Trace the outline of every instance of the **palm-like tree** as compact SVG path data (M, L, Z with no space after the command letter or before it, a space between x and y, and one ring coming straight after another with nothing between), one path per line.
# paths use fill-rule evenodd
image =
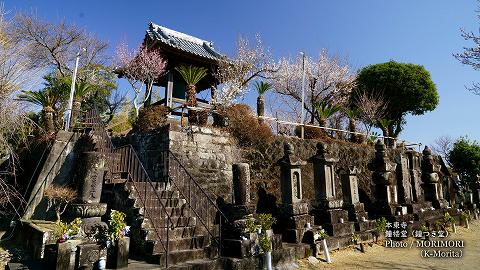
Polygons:
M80 113L81 107L82 102L83 102L89 99L94 91L94 87L90 84L86 82L80 81L75 84L75 89L73 102L72 107L72 114L71 123L74 124L77 122L78 117Z
M341 107L332 104L329 102L323 101L319 103L314 102L313 107L314 107L316 114L318 123L319 122L320 127L326 127L326 120L339 111L340 111Z
M192 107L196 107L197 103L196 96L196 84L206 76L207 76L207 68L199 67L191 65L186 66L182 65L175 68L180 74L186 83L187 85L187 106ZM193 110L189 110L188 117L189 123L193 124L197 122L197 113Z
M352 132L351 136L350 138L352 142L356 142L357 141L357 137L356 134L354 134L356 131L356 122L360 112L357 108L346 109L345 113L349 119L349 123L348 128L350 132Z
M264 109L265 105L264 94L268 91L273 88L272 84L262 81L258 81L255 83L255 87L258 93L257 102L257 115L260 116L264 116Z
M60 101L64 98L64 93L54 90L56 89L47 88L41 91L22 91L22 93L17 96L17 100L28 102L42 107L42 116L45 130L49 135L55 131L54 118L57 111L57 106Z
M45 82L45 86L43 90L37 91L22 91L22 93L17 96L17 100L27 102L42 107L42 118L46 132L49 134L53 133L55 130L56 117L61 117L63 111L61 107L66 99L68 98L69 88L65 78L51 75L44 76Z

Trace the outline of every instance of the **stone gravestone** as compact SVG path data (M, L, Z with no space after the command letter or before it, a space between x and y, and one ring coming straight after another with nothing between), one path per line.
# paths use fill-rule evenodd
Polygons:
M437 162L437 161L433 155L431 149L426 145L423 151L422 170L422 177L424 184L425 200L432 202L433 207L438 209L442 209L448 207L448 202L443 198L443 194L442 185L439 180L441 179L439 175L441 166Z
M351 234L354 230L354 222L349 222L348 211L342 209L343 204L343 200L337 192L337 181L336 164L338 161L329 150L326 144L319 142L317 145L317 154L311 158L314 168L314 179L315 197L314 208L312 211L318 224L325 228L330 235L339 236ZM357 189L355 198L350 198L348 199L358 201L358 186Z
M98 261L100 257L105 257L106 253L106 249L91 240L98 230L103 230L107 228L107 224L101 221L101 217L106 214L108 204L100 203L100 199L104 177L106 170L106 154L97 152L84 152L81 161L81 165L78 170L77 174L78 178L78 198L76 203L70 205L70 212L73 217L79 217L82 219L81 228L86 237L81 244L77 246L77 252L76 269L94 269L94 265Z
M245 163L238 163L232 165L233 177L233 187L234 197L233 195L235 205L245 205L250 204L250 169L249 164Z
M474 184L473 185L473 202L478 206L480 203L480 176L478 175L477 174L477 178Z
M375 205L377 209L377 213L381 215L387 215L394 216L399 210L398 198L397 187L395 179L396 174L395 172L397 164L389 159L386 150L386 146L380 138L375 145L375 158L372 164L373 170L373 181L375 185L375 193L377 201Z
M398 195L399 203L406 205L410 205L413 201L413 191L410 176L408 164L408 159L403 151L396 157L397 169L397 177Z
M373 229L375 225L375 221L368 220L368 213L365 211L364 204L360 202L358 185L358 181L357 174L361 172L359 170L356 166L352 166L345 170L340 171L343 196L343 208L347 210L349 214L349 219L355 221L355 227L357 231L364 231Z
M413 149L408 149L406 153L408 160L408 167L410 175L410 181L412 189L412 200L417 203L421 203L424 202L424 193L422 187L423 183L421 179L421 161L419 153Z
M257 240L249 234L246 225L248 219L255 209L254 205L250 204L250 169L249 164L245 163L232 164L233 182L233 204L227 204L222 209L229 220L233 225L234 227L222 226L222 244L223 242L222 255L225 256L239 258L249 257L253 255L251 251L256 244Z
M97 229L105 228L107 225L101 221L101 217L107 212L107 205L103 203L100 203L100 199L104 177L106 169L105 166L106 158L104 153L94 152L84 152L82 159L82 166L80 166L78 174L78 199L76 203L70 205L71 214L75 217L79 217L82 218L81 228L87 236L95 234Z
M284 146L284 156L277 162L277 166L280 166L281 175L280 184L282 202L279 207L278 219L279 225L283 230L283 239L285 242L298 243L302 242L304 234L314 223L314 217L308 214L309 209L308 204L302 201L302 183L301 166L306 165L306 162L294 155L294 148L292 144L286 143Z

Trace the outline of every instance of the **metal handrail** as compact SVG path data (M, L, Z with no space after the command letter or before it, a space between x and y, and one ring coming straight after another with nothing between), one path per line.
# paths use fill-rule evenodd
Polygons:
M162 240L161 235L147 208L147 196L146 185L144 185L145 191L145 197L139 196L147 216L150 220L157 237L166 253L165 259L167 268L168 266L169 242L169 232L170 224L174 229L174 224L163 203L147 172L134 149L131 145L126 145L121 147L115 148L110 138L106 132L97 110L94 108L91 112L87 112L86 123L91 125L94 132L96 132L106 144L105 149L99 149L104 150L112 155L120 154L120 161L110 169L110 173L128 173L128 181L133 183L134 189L141 195L135 183L142 182L148 183L154 192L160 205L161 210L166 214L166 222L165 226L167 233L167 240L166 245ZM221 249L221 233L222 219L229 223L228 219L206 192L192 176L175 155L169 149L168 151L170 156L180 167L189 180L188 184L196 187L200 194L195 193L196 196L203 195L209 204L214 209L215 213L220 215L219 226L219 239L217 240L206 222L201 215L196 210L192 203L191 194L187 196L185 191L180 187L172 177L169 177L170 181L186 201L189 207L211 237L218 245ZM133 169L130 158L129 157L133 157Z
M132 182L135 189L138 193L148 217L152 221L151 223L155 232L157 235L157 237L166 253L168 254L168 245L169 241L168 236L168 229L171 225L174 229L174 224L171 218L166 209L166 206L162 203L161 198L155 188L143 165L140 161L135 151L131 145L126 145L114 149L113 153L121 152L119 153L122 154L122 149L128 149L129 154L124 156L133 157L134 166L144 176L139 176L136 172L132 172L130 166L126 166L126 168L120 168L117 172L124 172L128 174L128 179ZM167 224L165 224L165 228L167 228L167 244L165 245L161 239L160 234L147 208L147 185L144 186L145 190L143 198L140 192L135 183L141 183L139 182L147 183L153 190L158 202L160 205L160 210L165 213L166 217Z
M223 212L221 210L217 205L210 197L206 192L200 185L193 177L183 165L176 156L171 150L168 150L170 156L171 155L173 157L176 162L180 165L183 170L197 187L198 187L204 196L208 199L211 204L218 212L227 223L231 223L230 222Z

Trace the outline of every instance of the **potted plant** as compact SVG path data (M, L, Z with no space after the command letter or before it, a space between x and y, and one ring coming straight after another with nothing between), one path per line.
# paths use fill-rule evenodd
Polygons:
M327 263L331 263L331 258L329 252L329 251L326 240L328 237L328 233L323 229L318 232L318 233L314 235L314 241L318 241L319 239L321 242L323 252L324 251Z
M465 211L464 211L462 212L461 213L461 218L463 221L466 228L469 229L469 222L471 219L471 217L469 213Z
M81 219L79 218L75 218L74 220L69 223L65 223L60 220L59 219L56 223L55 230L55 237L57 241L57 243L63 243L77 236L80 230Z
M452 228L452 230L455 234L456 232L456 223L455 225L456 220L455 218L451 216L447 211L444 215L444 222L446 226L449 224L451 224Z
M55 223L54 236L56 240L56 244L51 244L45 245L45 250L44 257L47 264L50 268L57 269L70 269L75 266L71 263L75 261L76 248L78 244L80 244L81 240L74 240L80 232L81 219L77 218L69 223L63 222L60 220Z
M112 210L110 214L108 233L107 248L107 267L115 269L128 267L129 244L130 242L128 235L130 227L126 225L125 218L125 213L116 210Z
M276 219L270 214L259 214L256 220L252 218L247 220L247 228L250 233L256 233L258 237L258 244L262 253L265 253L265 258L266 266L267 270L272 270L272 254L271 256L272 246L269 232L272 227L272 225L276 223Z
M427 226L425 225L427 224L423 224L420 228L420 232L421 231L425 241L428 241L429 239L429 230Z
M385 217L382 217L378 219L377 218L375 227L376 226L374 234L375 238L375 243L379 243L378 242L379 237L385 233L387 228L387 219L386 221Z

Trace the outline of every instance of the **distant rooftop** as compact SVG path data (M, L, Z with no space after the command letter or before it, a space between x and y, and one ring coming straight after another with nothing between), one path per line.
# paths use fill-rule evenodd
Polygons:
M182 51L195 55L209 59L214 60L219 60L226 57L214 49L212 42L208 41L183 33L161 26L151 22L147 31L147 36L149 36L151 40L155 40L160 42L163 44Z

